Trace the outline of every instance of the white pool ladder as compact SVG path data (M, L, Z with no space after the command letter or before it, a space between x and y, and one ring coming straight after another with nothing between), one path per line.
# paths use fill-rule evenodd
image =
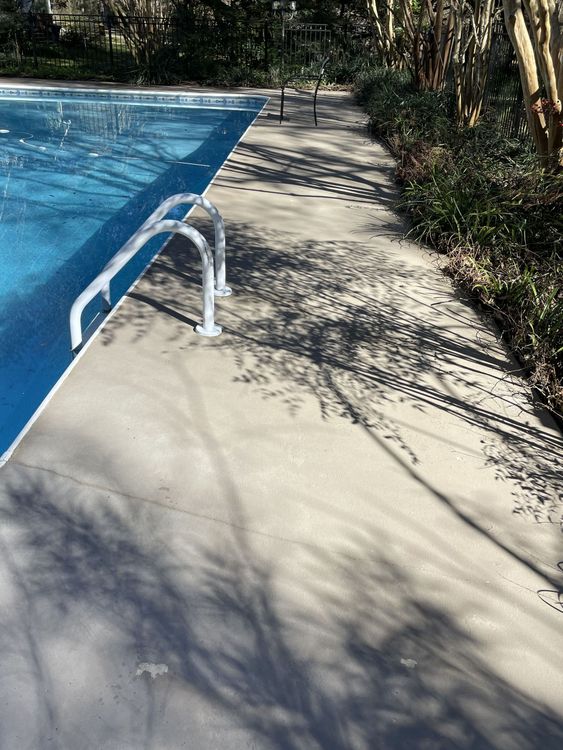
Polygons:
M182 193L171 196L163 202L158 207L112 258L95 278L73 302L70 312L70 326L71 348L73 353L77 354L83 343L83 334L81 322L82 313L90 301L100 292L102 299L102 310L107 313L111 308L110 284L112 279L149 240L160 233L170 233L179 234L191 240L198 250L202 261L202 278L203 322L195 327L196 332L203 336L218 336L223 329L214 322L214 296L229 296L233 292L226 284L225 233L223 219L215 206L203 196L190 193ZM169 211L179 205L196 205L206 210L214 222L215 240L215 261L212 256L208 243L199 231L181 221L164 218Z

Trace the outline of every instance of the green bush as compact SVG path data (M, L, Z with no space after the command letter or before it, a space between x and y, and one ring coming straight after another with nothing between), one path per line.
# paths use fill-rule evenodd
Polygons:
M387 141L396 154L419 141L425 141L435 146L449 138L454 102L451 93L437 92L430 95L426 92L419 92L413 87L409 72L399 72L386 69L377 69L360 74L356 79L356 89L359 100L369 116L371 124L378 135Z
M490 124L484 123L470 130L458 130L453 124L451 96L446 93L416 92L405 74L384 70L357 77L358 98L368 113L374 131L387 143L397 159L397 179L404 186L400 205L411 218L411 236L447 254L446 268L456 282L492 311L505 337L529 373L533 384L542 394L546 403L561 414L563 407L563 175L553 175L542 171L532 150L526 143L504 138Z
M0 0L0 53L6 56L10 57L19 55L19 47L23 30L23 16L20 10L18 0Z

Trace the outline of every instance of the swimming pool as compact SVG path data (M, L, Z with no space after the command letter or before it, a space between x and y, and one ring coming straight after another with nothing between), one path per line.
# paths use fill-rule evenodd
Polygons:
M169 195L181 192L203 193L233 148L267 102L266 97L184 95L68 89L0 88L0 456L6 457L10 446L72 361L68 330L70 304L145 219ZM112 297L117 302L167 240L161 236L150 242L112 281ZM100 307L97 299L84 312L83 327L93 320ZM180 219L186 208L180 208L169 216Z

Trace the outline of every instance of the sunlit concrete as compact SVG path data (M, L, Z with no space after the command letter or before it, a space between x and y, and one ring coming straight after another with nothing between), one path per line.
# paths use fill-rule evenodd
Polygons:
M215 340L200 339L191 328L199 319L198 258L186 242L174 240L101 332L0 474L0 645L0 748L121 749L229 748L341 750L487 748L531 750L563 747L563 642L561 501L563 441L548 416L536 408L494 331L454 290L429 252L402 238L404 224L394 210L393 163L382 147L372 141L348 93L322 93L319 107L320 127L313 127L310 93L297 93L287 100L288 121L278 125L276 95L207 193L226 220L230 298L217 300L216 317L225 333ZM212 239L212 227L197 213L193 222Z

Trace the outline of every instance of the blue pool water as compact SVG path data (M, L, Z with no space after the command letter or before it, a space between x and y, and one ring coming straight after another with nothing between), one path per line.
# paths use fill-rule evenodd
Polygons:
M261 98L162 96L59 91L0 90L0 456L8 448L71 361L68 320L71 303L163 199L177 192L202 193L266 101ZM147 245L112 282L112 299L117 302L166 240L162 235ZM97 299L84 312L83 327L93 320L100 307ZM180 218L187 209L180 207L174 217Z

